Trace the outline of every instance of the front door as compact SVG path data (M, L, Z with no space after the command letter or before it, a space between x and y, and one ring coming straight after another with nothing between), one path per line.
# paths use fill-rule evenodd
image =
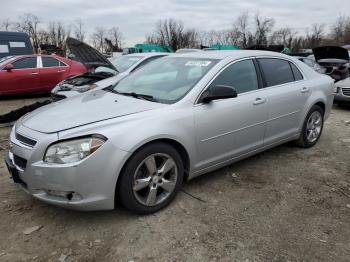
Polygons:
M217 85L226 85L234 87L239 95L236 98L224 99L213 101L207 104L198 104L194 106L194 116L196 132L197 152L197 159L195 169L199 170L231 159L255 150L263 146L265 128L267 116L267 102L265 90L260 88L259 82L256 71L256 67L252 59L250 59L236 62L225 68L214 80L208 88Z
M14 67L11 71L2 70L0 73L1 74L0 79L1 83L0 88L0 92L3 94L24 94L34 92L40 87L39 71L37 67L37 59L37 56L27 57L19 59L12 63Z

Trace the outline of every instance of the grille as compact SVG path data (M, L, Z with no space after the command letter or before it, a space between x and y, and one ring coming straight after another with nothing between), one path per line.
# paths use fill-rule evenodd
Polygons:
M34 140L30 138L24 136L18 133L16 133L16 139L22 143L31 147L34 147L35 146L37 142Z
M15 164L16 165L22 169L24 170L25 169L27 164L27 160L23 158L16 155L13 155L13 159Z
M342 88L342 91L343 95L348 96L350 96L350 88Z

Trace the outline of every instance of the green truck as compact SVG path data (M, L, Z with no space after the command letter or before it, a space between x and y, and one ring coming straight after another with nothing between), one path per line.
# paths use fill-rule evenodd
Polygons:
M209 51L210 50L237 50L241 49L240 46L234 45L225 45L215 44L210 47L204 48L202 49L207 50Z
M161 52L172 53L175 51L170 47L157 44L137 44L133 47L125 48L123 50L123 54L141 53L152 52Z

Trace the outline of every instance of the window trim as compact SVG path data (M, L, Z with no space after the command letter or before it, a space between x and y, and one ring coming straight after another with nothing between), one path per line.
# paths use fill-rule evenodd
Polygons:
M269 56L258 56L254 59L256 59L259 66L259 69L262 75L263 81L263 88L271 88L278 87L286 85L293 83L297 83L302 81L306 81L307 79L307 78L304 73L300 68L300 67L295 64L294 62L289 59L283 57ZM296 67L300 72L303 78L302 80L295 80L294 74L292 69L289 63L289 66L291 70L293 75L294 81L276 85L271 86L267 86L265 76L260 62L259 59L277 59L286 61L296 66Z
M290 62L289 61L289 65L292 71L293 76L294 78L294 82L295 82L299 81L304 80L304 76L303 75L296 65L294 63ZM296 80L296 77L292 66L293 64L298 71L302 77L302 79L300 80Z
M220 69L207 83L201 91L195 100L194 105L196 106L204 104L203 102L199 102L202 95L216 78L218 77L218 75L222 73L225 69L234 64L240 62L247 60L252 60L252 61L254 64L258 80L258 89L254 90L253 90L239 94L238 95L237 97L248 94L256 92L261 90L262 88L263 90L263 85L261 85L259 77L259 73L257 69L254 60L257 58L254 56L250 57L248 57L242 58L232 61L229 62ZM220 100L222 99L218 100L217 101L222 101ZM212 101L215 102L217 102L216 101Z
M57 58L52 56L47 55L45 56L40 56L40 67L38 67L42 69L45 68L50 68L65 67L69 67L66 63ZM64 66L59 66L61 65L50 67L45 67L44 68L42 59L43 57L47 57L55 59L59 61L59 62L64 64Z

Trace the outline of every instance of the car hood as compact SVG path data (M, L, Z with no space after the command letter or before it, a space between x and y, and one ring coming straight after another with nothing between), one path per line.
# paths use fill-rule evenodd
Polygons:
M111 73L105 72L94 72L96 73L90 72L89 72L76 76L74 76L63 81L58 84L58 90L61 91L69 91L73 89L71 88L78 87L88 85L90 85L99 81L115 76L116 75Z
M21 119L21 123L28 128L44 133L52 133L61 131L93 123L137 113L160 108L167 105L134 98L115 94L102 90L97 90L57 102L51 104L40 108L25 116Z
M344 48L337 46L322 46L324 47L319 47L312 49L315 57L316 62L320 62L320 60L328 59L332 59L334 61L333 59L336 59L343 60L343 63L345 63L349 62L349 55L348 51Z
M100 66L109 68L113 70L118 72L118 71L108 59L104 57L101 53L92 47L76 39L69 37L68 37L66 41L66 44L70 52L69 58L78 61L82 63L88 68L96 68Z
M337 86L335 87L349 87L350 89L350 77L347 78L337 82L335 85Z

